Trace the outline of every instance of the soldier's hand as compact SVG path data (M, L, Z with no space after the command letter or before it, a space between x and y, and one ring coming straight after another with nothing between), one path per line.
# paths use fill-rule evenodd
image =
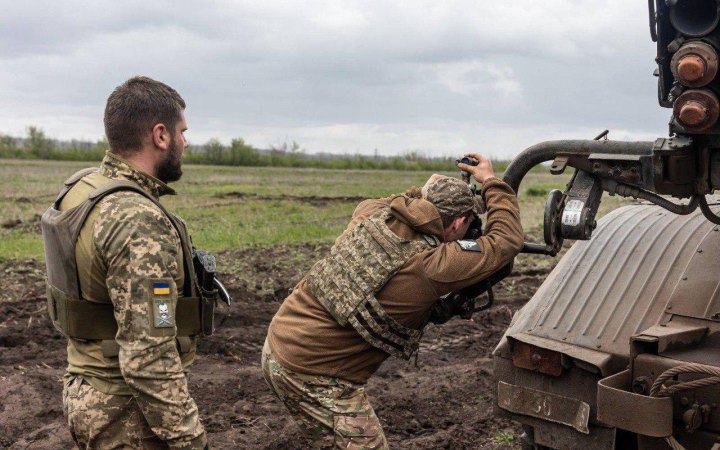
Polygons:
M495 176L492 166L491 161L487 158L477 153L469 153L464 156L476 159L479 165L473 166L461 163L457 163L457 167L470 173L478 182L483 183L487 179Z

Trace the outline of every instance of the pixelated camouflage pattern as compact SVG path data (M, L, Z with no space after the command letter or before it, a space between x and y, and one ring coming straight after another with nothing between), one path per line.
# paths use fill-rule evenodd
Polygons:
M423 196L429 201L434 204L441 214L450 217L458 217L470 211L480 214L484 213L481 199L472 192L468 184L459 179L451 177L439 177L428 183L423 189Z
M169 449L168 445L158 438L152 431L136 403L127 396L112 395L103 393L95 389L78 376L67 379L63 391L63 409L66 416L73 440L80 449L108 449L112 448L135 449Z
M163 195L174 195L176 192L166 184L158 179L136 168L119 156L111 152L106 152L101 164L100 169L101 174L108 178L115 180L125 180L132 181L139 185L142 189L151 194L154 198L158 198Z
M186 449L203 448L205 444L205 431L199 420L198 408L188 392L187 380L176 342L176 328L159 328L154 326L152 281L167 281L171 288L170 304L174 312L178 296L176 281L182 275L182 245L177 232L167 216L147 198L131 191L121 191L107 196L96 207L98 214L94 223L93 238L95 248L106 268L106 285L118 327L116 341L119 347L118 362L122 377L133 396L118 396L118 404L124 402L127 408L137 410L154 434L171 448ZM173 191L160 181L141 172L114 155L108 154L103 161L100 172L107 177L133 181L155 197ZM88 410L71 421L71 430L91 429L95 425L82 422L96 420L104 414L100 408L95 418L91 413L99 394L74 399L77 410Z
M362 222L339 238L331 250L329 255L316 263L306 276L306 285L310 293L322 304L341 326L349 324L371 345L399 358L408 359L417 351L422 332L403 326L389 316L374 296L412 256L433 247L425 240L405 241L392 232L386 223L391 214L388 206Z
M356 450L377 449L387 449L388 445L379 420L368 400L364 385L355 383L332 377L305 375L286 369L275 360L266 341L262 354L262 367L264 378L274 393L285 405L302 433L308 440L312 449L352 449Z

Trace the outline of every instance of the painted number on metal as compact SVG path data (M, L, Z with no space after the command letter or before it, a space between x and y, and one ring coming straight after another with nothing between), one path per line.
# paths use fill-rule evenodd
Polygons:
M590 408L588 403L575 399L511 384L500 381L498 385L498 405L505 410L515 413L522 414L565 425L586 434L590 433L588 427Z

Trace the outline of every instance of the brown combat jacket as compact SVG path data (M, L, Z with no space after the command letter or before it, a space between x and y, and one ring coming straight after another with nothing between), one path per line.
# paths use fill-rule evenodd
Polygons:
M439 297L477 283L508 263L517 255L523 244L523 235L516 195L507 184L496 178L492 178L483 183L482 194L487 205L486 234L478 239L479 250L475 245L466 250L457 242L447 242L412 257L392 279L375 295L386 312L404 326L421 330L426 324L433 306ZM279 363L289 369L300 373L340 378L358 383L365 383L389 355L370 345L351 327L342 328L320 303L310 293L302 280L281 306L269 327L268 340L272 353ZM423 234L443 238L443 226L437 208L428 201L403 195L396 195L384 199L366 200L358 205L345 232L384 207L390 205L393 217L388 222L390 229L399 236L408 239L421 239Z
M203 448L206 442L205 431L199 419L198 409L188 390L185 372L194 359L196 346L195 338L188 338L182 345L175 339L175 328L158 328L154 327L151 296L152 282L165 281L169 283L173 303L177 302L178 292L182 292L184 278L182 245L177 232L165 214L149 200L136 192L122 191L105 196L91 212L81 230L76 247L76 259L82 296L86 301L112 302L118 327L116 338L119 350L116 355L108 354L99 341L68 340L68 364L66 380L80 375L96 389L107 394L133 396L152 430L173 449L188 449ZM80 180L68 193L60 204L60 210L69 209L85 201L90 193L110 180L126 180L134 182L155 198L175 192L163 182L143 172L118 156L108 152L102 162L100 170Z

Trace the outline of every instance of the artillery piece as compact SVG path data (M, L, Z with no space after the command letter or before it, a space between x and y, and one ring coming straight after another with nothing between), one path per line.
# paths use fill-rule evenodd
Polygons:
M720 79L717 75L720 44L720 0L648 0L651 37L657 44L658 101L662 107L673 108L668 137L651 142L621 142L608 140L605 132L592 141L547 141L524 150L507 169L505 179L517 193L523 177L534 166L550 160L553 175L575 168L566 190L549 192L544 216L544 244L526 243L523 252L556 255L565 239L577 240L531 299L515 316L494 352L495 411L524 424L523 445L530 449L720 449L720 217L708 196L720 187ZM603 192L645 200L644 204L622 207L596 222L595 217Z

